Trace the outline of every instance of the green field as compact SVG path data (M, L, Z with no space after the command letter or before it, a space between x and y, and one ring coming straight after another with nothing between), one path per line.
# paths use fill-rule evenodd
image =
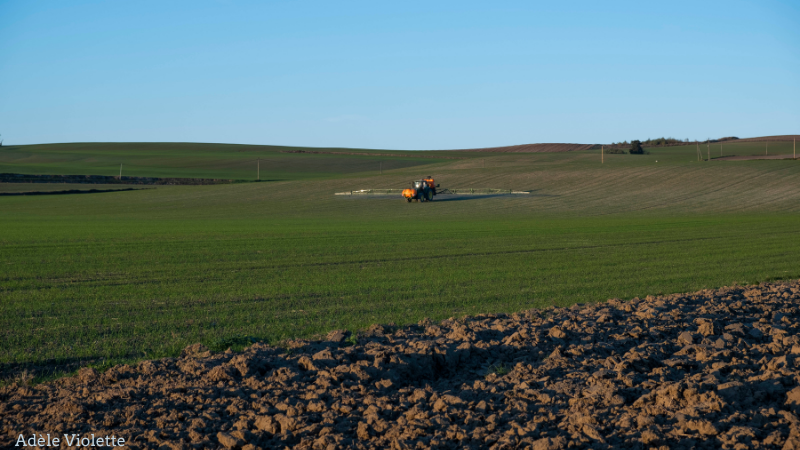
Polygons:
M0 148L0 172L114 175L120 160L130 161L131 175L255 179L254 160L262 157L261 178L276 181L206 186L162 186L130 192L0 198L0 370L7 379L26 369L44 375L74 368L78 363L102 364L178 353L185 345L200 341L220 350L249 336L271 342L323 333L333 328L360 329L372 323L406 323L486 312L512 312L525 309L685 291L800 276L800 160L696 162L696 146L650 149L650 155L607 155L601 166L599 151L542 154L459 152L401 152L331 149L326 153L282 153L286 148L203 144L67 144ZM431 204L418 204L387 197L336 197L332 193L352 189L405 187L411 179L430 174L444 187L529 190L527 196L439 197ZM762 143L724 145L736 155L756 154ZM791 153L791 143L771 143L770 152ZM0 183L0 193L21 188Z
M66 175L83 174L119 176L121 163L124 176L240 179L254 180L260 175L260 180L287 180L325 178L350 173L398 169L445 160L452 157L440 152L404 152L400 151L323 148L313 148L220 144L170 143L124 143L90 144L75 143L0 147L0 173L49 174ZM297 153L299 151L319 153Z

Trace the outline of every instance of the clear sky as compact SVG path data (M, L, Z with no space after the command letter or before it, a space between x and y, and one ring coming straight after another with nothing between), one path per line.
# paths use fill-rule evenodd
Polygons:
M694 139L734 135L741 137L800 133L800 1L670 1L666 2L528 1L200 1L0 1L0 133L6 144L106 141L181 141L403 149L470 148L545 142L601 143L666 136Z

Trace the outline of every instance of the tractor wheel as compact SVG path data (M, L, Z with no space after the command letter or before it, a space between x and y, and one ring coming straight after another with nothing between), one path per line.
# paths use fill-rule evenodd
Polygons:
M411 203L412 199L410 198L406 198L407 203Z
M424 193L420 193L419 198L419 202L425 202L425 197Z
M426 199L426 201L432 201L433 199L433 195L432 191L427 191L426 195L425 193Z

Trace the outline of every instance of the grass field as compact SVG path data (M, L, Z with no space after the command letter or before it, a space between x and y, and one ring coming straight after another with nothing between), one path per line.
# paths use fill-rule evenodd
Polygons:
M651 155L607 155L601 166L599 151L529 154L369 151L363 156L349 154L281 153L281 149L259 150L276 165L261 178L281 181L208 186L161 186L139 191L79 195L0 197L0 366L6 378L28 368L41 375L70 369L81 363L105 364L144 357L173 355L190 342L203 342L216 348L245 342L247 336L272 342L291 337L305 337L337 328L359 329L376 322L401 324L485 312L511 312L524 309L693 290L800 276L800 161L696 161L696 146L650 149ZM159 144L73 145L1 147L0 172L114 175L114 160L135 161L128 175L245 178L256 153L234 151L235 146L194 145ZM333 192L365 188L398 188L428 173L449 188L485 187L531 191L529 196L439 197L431 204L407 204L399 198L334 197ZM724 145L735 154L758 151L760 143ZM791 153L791 143L774 143L774 152Z

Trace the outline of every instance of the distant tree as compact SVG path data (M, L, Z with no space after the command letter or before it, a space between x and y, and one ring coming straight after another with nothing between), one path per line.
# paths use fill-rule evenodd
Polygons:
M639 140L633 140L631 143L631 147L629 151L630 154L644 154L644 151Z
M672 137L666 138L668 137L661 137L659 138L648 138L647 140L639 142L644 146L652 147L659 146L666 146L680 144L684 141Z

